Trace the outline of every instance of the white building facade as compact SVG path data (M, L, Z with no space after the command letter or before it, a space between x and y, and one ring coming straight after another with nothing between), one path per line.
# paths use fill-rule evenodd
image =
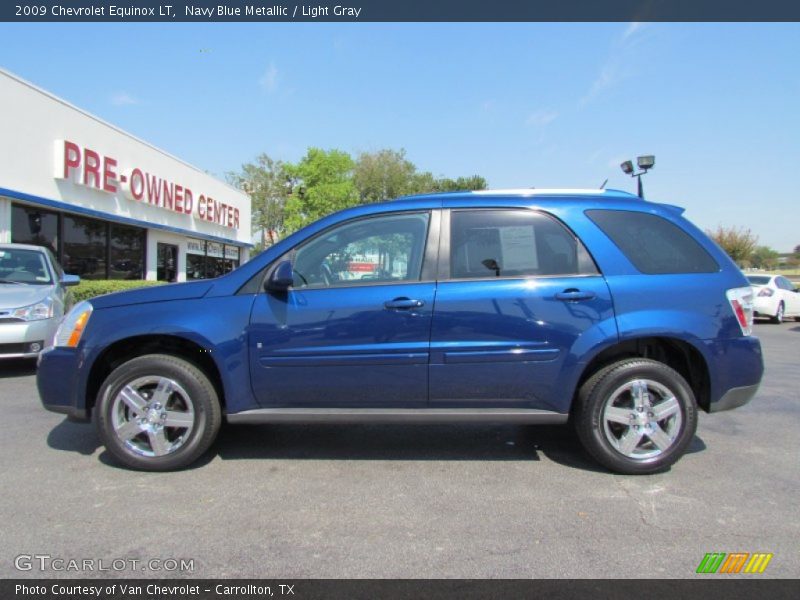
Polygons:
M66 272L87 279L137 279L180 281L213 277L226 273L248 259L251 245L251 200L245 193L7 72L0 71L0 242L33 243L51 248Z

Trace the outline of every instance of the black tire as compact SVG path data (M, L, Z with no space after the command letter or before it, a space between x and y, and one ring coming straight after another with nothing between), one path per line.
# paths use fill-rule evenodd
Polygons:
M784 303L780 302L775 316L771 317L771 322L775 324L780 324L784 321L785 308Z
M696 431L697 423L697 408L693 391L681 375L665 364L649 359L634 358L618 361L598 371L583 384L578 393L573 413L573 422L582 445L593 458L612 471L623 474L649 474L666 470L684 454ZM627 425L606 420L604 411L610 402L613 410L618 410L617 402L628 402L623 389L634 381L647 382L643 389L639 383L628 392L631 407L620 408L630 420ZM677 402L655 403L653 412L645 410L646 416L635 407L634 389L647 391L646 396L664 399L666 389ZM629 433L634 437L641 433L639 444L633 448L631 455L626 455L618 446L623 446L622 439ZM658 415L654 410L665 410L668 404L674 413L663 420L656 422ZM658 437L664 448L659 445L644 432L666 433L667 437ZM647 424L639 425L636 419L647 420ZM661 427L669 427L667 432Z
M152 354L133 359L117 367L107 378L100 389L94 415L95 424L100 438L107 449L118 462L129 468L148 471L169 471L185 468L199 458L210 446L216 437L222 419L220 402L214 387L205 374L193 364L172 355ZM131 398L130 389L138 390L133 403L148 402L146 406L134 408L123 398ZM134 431L137 426L143 429L129 438L117 433L123 431L123 425ZM155 402L159 398L166 398L162 408ZM183 424L179 426L169 426L170 420ZM154 436L158 437L163 443L154 444ZM148 419L158 419L160 415L162 420L151 423ZM153 456L146 455L148 446ZM125 394L119 394L130 385Z

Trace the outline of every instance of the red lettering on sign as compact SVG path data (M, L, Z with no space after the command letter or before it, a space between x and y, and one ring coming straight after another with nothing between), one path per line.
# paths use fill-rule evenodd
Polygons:
M112 193L116 193L118 188L115 182L117 178L117 174L115 169L117 165L117 161L110 157L104 157L103 180L103 190Z
M147 202L159 206L160 204L161 185L161 180L154 176L150 176L146 178L147 190Z
M131 193L135 200L141 201L143 197L145 189L145 178L143 172L137 168L131 172L129 185Z
M83 185L95 187L99 189L101 187L100 178L100 157L97 153L89 149L84 149ZM90 181L90 175L93 180L93 182Z
M163 207L173 211L174 183L167 183L165 179L163 182L162 205Z
M81 160L81 154L80 147L76 144L69 141L64 141L64 167L63 176L65 179L70 177L70 169L76 169L80 166Z

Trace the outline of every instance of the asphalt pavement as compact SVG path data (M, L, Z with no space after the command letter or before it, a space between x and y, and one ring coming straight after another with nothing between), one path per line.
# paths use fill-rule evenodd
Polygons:
M800 577L800 524L797 495L800 488L800 322L775 325L757 321L755 332L763 341L767 370L759 393L750 404L735 411L702 416L689 453L667 473L638 477L613 475L589 460L568 427L522 426L281 425L224 427L212 450L194 469L157 475L120 469L100 446L92 425L74 424L40 407L31 363L0 363L0 405L4 415L0 438L2 543L0 577L154 577L385 578L694 577L699 563L708 552L768 552L774 555L763 577Z

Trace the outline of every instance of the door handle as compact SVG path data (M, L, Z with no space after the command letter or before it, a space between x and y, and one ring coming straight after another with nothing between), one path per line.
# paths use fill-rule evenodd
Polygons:
M398 310L417 308L424 306L425 302L421 300L411 299L404 297L400 297L384 303L384 307L389 310L400 309Z
M562 301L576 301L593 299L596 295L594 292L588 291L582 291L575 288L570 288L556 294L555 298Z

